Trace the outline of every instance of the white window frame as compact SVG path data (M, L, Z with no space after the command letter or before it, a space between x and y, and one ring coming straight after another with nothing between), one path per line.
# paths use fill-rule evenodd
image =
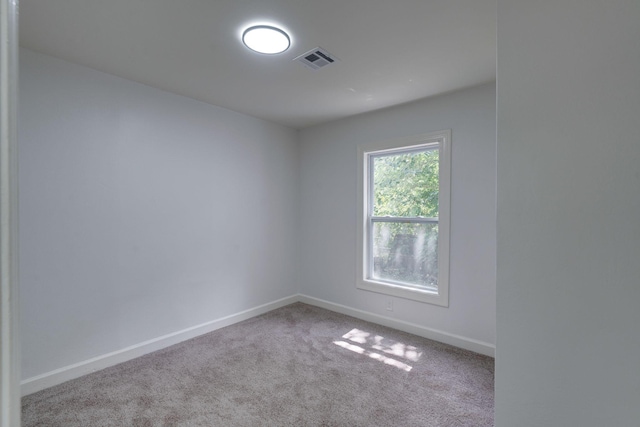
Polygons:
M357 270L356 287L360 289L437 305L445 307L449 307L450 209L451 187L451 130L445 130L397 139L370 143L358 146L358 176L357 185L358 203L357 246ZM413 150L423 148L439 148L439 196L438 231L438 290L385 282L372 279L372 263L370 255L372 248L372 240L371 231L375 220L372 216L372 196L371 192L373 175L371 168L371 157L386 152Z

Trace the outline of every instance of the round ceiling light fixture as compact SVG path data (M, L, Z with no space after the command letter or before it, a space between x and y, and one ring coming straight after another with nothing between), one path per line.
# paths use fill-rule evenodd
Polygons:
M256 52L266 54L276 54L284 52L289 48L291 43L289 35L281 29L272 26L262 25L256 25L245 30L242 35L242 41L248 48Z

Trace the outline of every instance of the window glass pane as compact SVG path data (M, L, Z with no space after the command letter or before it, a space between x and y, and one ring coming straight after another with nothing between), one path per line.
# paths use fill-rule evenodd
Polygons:
M438 217L439 171L439 154L438 149L428 149L430 150L389 155L373 156L373 216L428 217Z
M373 246L372 250L373 268L373 279L391 282L397 282L424 287L437 288L438 272L437 252L438 240L438 224L432 223L411 223L373 222Z

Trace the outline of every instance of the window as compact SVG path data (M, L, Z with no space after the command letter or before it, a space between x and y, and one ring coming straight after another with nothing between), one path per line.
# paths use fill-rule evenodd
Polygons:
M357 288L448 307L450 174L450 130L358 147L358 191L359 195L358 236L358 269Z

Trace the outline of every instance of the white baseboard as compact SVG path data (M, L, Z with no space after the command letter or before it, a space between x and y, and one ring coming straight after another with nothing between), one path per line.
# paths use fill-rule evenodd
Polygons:
M297 294L231 315L140 343L132 346L26 379L21 382L21 395L24 396L62 383L79 377L144 355L213 331L254 317L296 302L300 302L326 309L430 339L493 357L495 357L495 346L491 344L383 316L301 294Z
M357 309L309 296L299 294L297 299L301 302L354 317L363 320L389 327L436 341L448 344L488 356L495 357L495 345L477 340L414 324Z
M21 381L21 395L24 396L108 367L127 361L201 335L251 318L299 301L298 295L295 295L265 304L231 315L159 337L116 351L33 377Z

